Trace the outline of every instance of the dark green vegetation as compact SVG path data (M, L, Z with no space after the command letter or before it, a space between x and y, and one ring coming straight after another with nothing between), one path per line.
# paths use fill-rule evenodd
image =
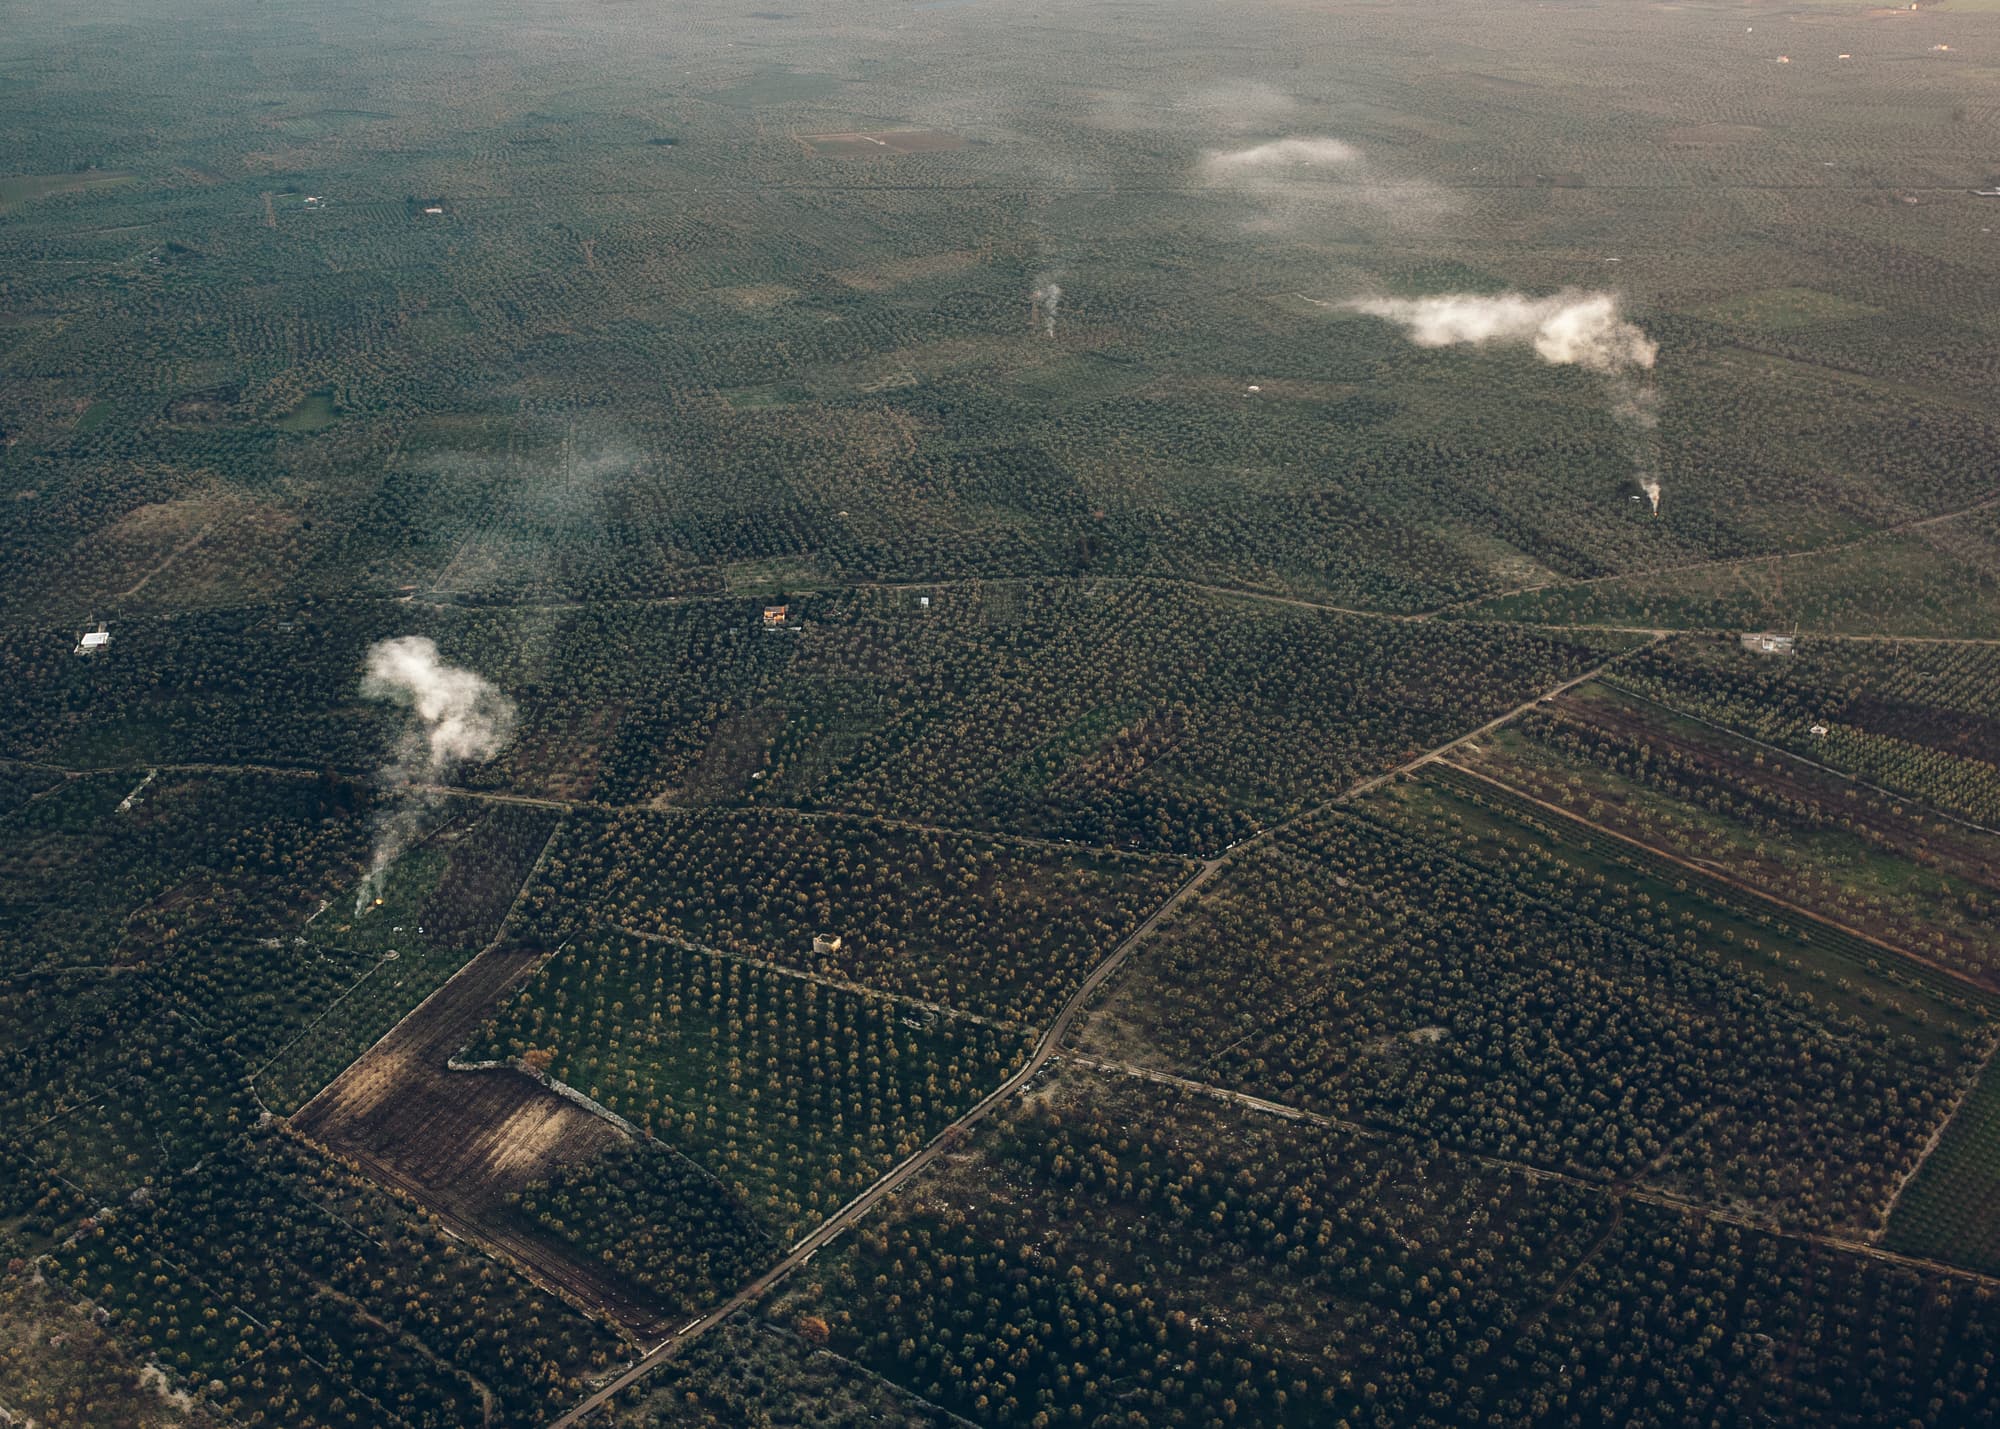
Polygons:
M997 1025L831 987L784 971L664 940L605 934L558 953L473 1045L472 1058L523 1058L703 1163L786 1241L811 1228L896 1162L913 1152L1004 1078L1026 1052L1023 1034Z
M24 13L6 86L5 262L0 533L9 613L56 617L423 591L458 600L647 598L735 589L759 567L826 581L1073 574L1181 577L1412 611L1544 579L1813 548L1990 497L1988 248L1977 242L1979 19L1881 20L1845 4L1815 15L1781 71L1767 27L1724 23L1722 11L1617 13L1615 45L1581 11L1461 7L1447 86L1410 87L1440 17L1358 5L1337 38L1316 14L1276 7L1248 40L1217 16L1178 6L1139 26L1080 11L1053 29L994 5L753 17L700 6L675 18L564 14L565 49L536 42L540 13L455 4L419 17L358 0L306 19L289 7L210 0L89 33ZM1331 305L1357 290L1588 286L1623 287L1663 344L1659 520L1631 503L1633 447L1592 378L1497 351L1428 353ZM1276 189L1203 182L1202 157L1294 133L1356 144L1389 196L1337 173L1280 176ZM940 135L859 158L800 135ZM1029 320L1029 291L1053 278L1067 293L1050 340ZM1653 97L1637 108L1605 104L1599 82ZM452 88L473 73L485 107L463 109Z
M963 1164L920 1186L837 1257L822 1257L777 1314L791 1323L824 1322L836 1349L975 1422L1168 1425L1549 1422L1597 1425L1987 1423L1992 1415L1985 1365L2000 1338L2000 1299L1940 1277L1582 1187L1493 1168L1405 1141L1265 1119L1246 1127L1228 1104L1080 1074L986 1140Z
M565 1168L519 1193L519 1214L622 1271L682 1311L711 1304L776 1256L776 1244L756 1226L754 1217L709 1173L657 1142L625 1142L587 1169Z
M735 802L756 798L1100 842L1208 852L1521 700L1632 643L1617 633L1575 638L1508 625L1369 621L1167 587L1057 581L928 588L929 607L908 591L842 594L790 602L799 630L764 631L754 603L487 611L371 604L319 608L293 622L234 610L121 623L109 659L75 659L58 630L39 627L0 693L0 725L23 753L73 767L213 761L362 771L379 759L395 716L353 695L361 649L413 625L432 634L446 658L482 671L522 706L522 729L505 755L473 776L476 784L562 798Z
M506 1270L446 1240L419 1215L266 1126L256 1071L358 1002L352 987L393 977L365 939L317 938L316 899L349 897L367 832L365 793L319 779L160 776L128 799L129 778L78 778L5 815L8 947L36 950L0 983L7 1125L17 1129L0 1158L0 1217L16 1277L30 1275L25 1256L44 1256L38 1272L84 1309L104 1311L113 1341L199 1421L209 1411L242 1422L375 1425L475 1423L488 1403L507 1421L531 1421L609 1353L615 1340ZM9 1403L30 1406L87 1394L79 1422L114 1422L122 1392L110 1363L99 1381L59 1368L31 1377ZM448 868L422 901L465 926L481 902L476 879L454 881ZM439 873L444 850L509 840L481 822L410 866ZM408 987L373 1004L385 1026L422 994Z
M2000 900L2000 838L1953 821L1924 818L1892 794L1872 791L1805 761L1795 760L1610 690L1585 689L1581 697L1562 702L1557 717L1530 716L1477 754L1473 767L1555 812L1567 813L1623 840L1657 849L1703 887L1723 880L1813 914L1858 939L1898 953L1987 990L2000 990L2000 928L1993 917Z
M584 823L552 853L549 878L591 890L603 917L632 932L668 937L819 977L992 1018L1032 1025L1047 1021L1093 966L1188 872L1179 861L1110 856L943 831L874 826L851 819L752 811L696 814L635 814L595 827Z
M1516 627L1366 620L1149 585L1063 584L937 590L921 609L909 594L859 601L848 619L813 620L776 702L777 729L758 796L943 823L1001 828L1051 837L1211 854L1267 823L1330 797L1351 782L1496 714L1629 645L1624 637L1545 639Z
M533 0L120 0L89 8L0 6L0 1409L47 1423L534 1427L561 1417L636 1352L699 1321L889 1172L890 1195L606 1410L630 1425L1990 1424L2000 1025L2000 309L1991 91L2000 38L1979 5L1529 3L857 3L762 10ZM1542 363L1527 343L1421 349L1350 298L1611 290L1660 351L1648 375ZM370 644L417 634L519 711L501 752L396 795L383 779L407 716L358 688ZM1041 1049L1117 1067L1046 1066L974 1132L960 1122ZM382 829L410 837L363 909L355 897ZM1739 632L1798 626L1794 654L1743 649Z
M829 1429L943 1429L954 1419L921 1399L824 1348L829 1333L823 1321L806 1314L798 1327L780 1327L744 1317L719 1328L647 1382L647 1391L621 1410L615 1422L630 1429L733 1429L749 1424L765 1429L818 1426Z
M382 891L383 904L357 917L344 888L306 927L307 943L325 960L347 968L358 957L358 975L334 996L315 1019L256 1072L260 1098L274 1110L287 1114L297 1110L412 1008L433 992L493 936L529 869L554 830L556 816L542 809L502 805L461 805L440 818L421 843L399 859Z
M569 1398L575 1378L602 1364L613 1340L482 1258L466 1252L364 1182L291 1148L277 1133L265 1133L154 1186L135 1206L93 1213L51 1258L55 1275L111 1313L113 1327L174 1374L187 1376L229 1414L283 1424L459 1426L480 1421L486 1410L517 1420Z
M1816 552L1745 562L1728 561L1662 574L1635 575L1499 598L1470 607L1480 616L1540 621L1751 630L1803 628L1843 634L2000 639L2000 509L1989 506L1958 516L1857 539Z
M1954 1261L1992 1273L2000 1270L2000 1229L1991 1213L1993 1187L2000 1182L2000 1076L1991 1062L1942 1136L1933 1155L1910 1182L1889 1223L1885 1243L1907 1253Z
M1759 911L1691 886L1670 868L1628 870L1596 849L1528 825L1476 783L1426 780L1379 800L1380 813L1332 816L1285 835L1242 862L1166 935L1113 1007L1100 1046L1306 1108L1512 1161L1749 1208L1802 1225L1870 1225L1897 1171L1910 1165L1990 1038L1988 998L1846 966L1839 1001L1765 974L1764 964L1818 951L1779 926L1737 939Z
M1791 658L1769 658L1743 651L1733 639L1682 640L1623 669L1618 679L1633 690L1911 798L1915 803L1992 828L2000 824L2000 646L1856 643L1804 640Z
M247 777L191 778L172 775L146 780L143 774L86 777L49 787L8 814L0 864L0 936L25 955L6 969L16 983L68 969L110 972L176 960L174 943L192 927L205 925L241 935L295 928L313 909L308 901L329 859L354 855L358 835L354 790L302 782L276 788Z

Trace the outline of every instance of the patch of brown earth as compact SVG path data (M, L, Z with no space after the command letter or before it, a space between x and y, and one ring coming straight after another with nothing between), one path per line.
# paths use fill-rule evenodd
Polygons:
M537 1280L638 1340L656 1340L666 1329L666 1309L651 1293L513 1213L509 1196L562 1166L592 1160L625 1134L512 1068L450 1071L448 1061L539 957L534 951L507 947L482 953L290 1119L295 1131L425 1206L456 1232L515 1262Z

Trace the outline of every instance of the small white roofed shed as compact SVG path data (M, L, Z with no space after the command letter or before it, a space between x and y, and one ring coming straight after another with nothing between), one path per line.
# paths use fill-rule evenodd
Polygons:
M1790 655L1794 651L1795 637L1787 634L1760 632L1741 634L1740 639L1741 647L1752 653L1768 655Z
M78 655L88 655L107 646L110 638L107 628L99 627L98 629L82 634L74 652Z

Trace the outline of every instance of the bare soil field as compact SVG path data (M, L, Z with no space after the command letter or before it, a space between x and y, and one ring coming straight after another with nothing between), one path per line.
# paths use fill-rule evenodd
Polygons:
M446 1066L502 995L534 966L537 952L501 947L482 953L290 1119L293 1129L311 1141L358 1164L369 1176L416 1199L456 1233L506 1255L538 1279L644 1343L654 1341L668 1328L655 1296L515 1218L507 1197L562 1166L591 1159L624 1135L614 1127L513 1069L453 1071Z

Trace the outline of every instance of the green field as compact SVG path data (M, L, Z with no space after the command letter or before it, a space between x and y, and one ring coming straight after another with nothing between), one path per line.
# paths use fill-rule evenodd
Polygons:
M314 393L305 398L289 412L273 424L280 430L296 434L313 433L331 425L338 418L330 394L326 393Z
M1990 1063L1929 1159L1905 1188L1887 1228L1884 1243L1903 1252L1958 1263L1991 1274L2000 1268L2000 1233L1990 1212L1991 1189L2000 1179L2000 1077Z
M0 176L0 213L53 196L88 192L96 189L113 188L133 182L137 175L130 173L113 173L84 171L60 174Z
M878 997L816 987L811 981L671 940L604 933L551 960L467 1049L467 1061L536 1057L551 1075L604 1104L701 1165L755 1209L780 1240L794 1239L1004 1080L1027 1052L1020 1032ZM725 1004L742 1008L744 1019L720 1026L713 1016ZM628 1026L627 1009L651 1008L641 1029Z

